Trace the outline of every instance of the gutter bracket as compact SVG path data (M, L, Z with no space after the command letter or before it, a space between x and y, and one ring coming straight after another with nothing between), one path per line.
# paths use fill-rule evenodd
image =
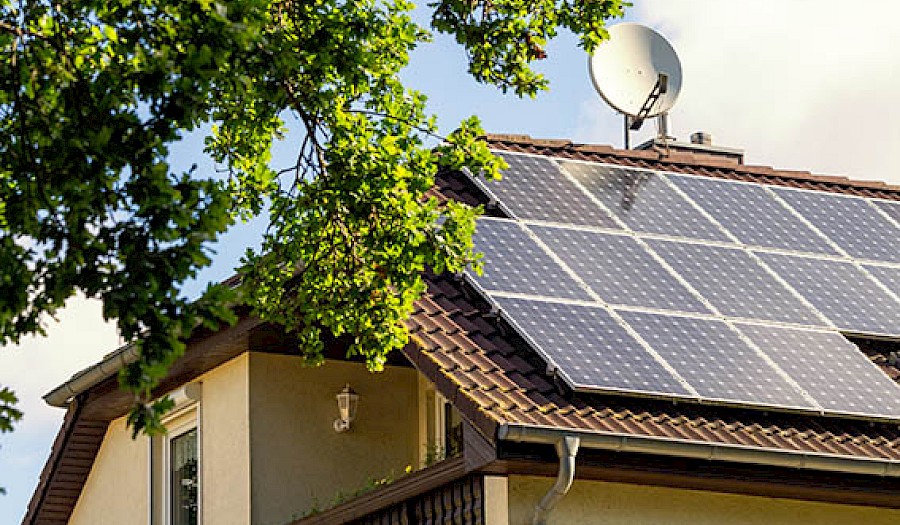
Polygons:
M545 525L549 514L556 505L568 492L574 480L575 472L575 460L581 441L578 436L570 435L565 435L554 444L560 462L556 482L536 506L532 525Z

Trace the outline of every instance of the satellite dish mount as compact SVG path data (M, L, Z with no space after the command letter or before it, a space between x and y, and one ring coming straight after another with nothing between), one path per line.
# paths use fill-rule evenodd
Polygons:
M630 149L630 132L638 130L648 118L658 117L658 137L665 142L668 138L668 128L667 115L680 93L682 80L680 60L669 42L656 32L644 26L631 23L623 23L609 28L609 40L599 46L589 60L590 74L595 88L606 103L624 116L624 144L626 149Z

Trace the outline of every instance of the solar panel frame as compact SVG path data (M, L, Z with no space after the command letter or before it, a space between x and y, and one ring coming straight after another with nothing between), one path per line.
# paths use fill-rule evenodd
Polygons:
M630 311L616 311L620 316L682 377L698 392L703 401L730 404L742 404L802 411L818 411L818 407L807 399L801 389L797 388L786 376L725 321L715 319ZM731 388L724 383L722 377L728 378ZM742 367L736 365L740 362L747 364ZM699 368L715 369L708 372Z
M830 242L809 226L762 185L738 181L723 180L697 176L669 174L669 180L696 204L702 208L744 245L796 251L840 255Z
M794 210L806 219L851 257L859 259L900 263L900 236L900 228L867 199L860 197L798 189L778 187L771 189Z
M900 386L886 375L853 344L836 331L821 331L743 323L735 323L736 327L771 359L826 411L834 413L854 414L882 418L900 418Z
M710 309L659 262L632 236L606 233L551 226L529 225L529 229L548 247L605 302L612 305L623 305L702 313L711 313Z
M621 393L688 399L697 397L677 375L672 373L664 362L660 361L601 305L587 305L495 295L491 298L499 307L503 316L572 388L590 392ZM587 353L576 348L605 349L605 355ZM640 374L618 368L624 364L624 368L642 369L644 373ZM609 337L590 337L598 332L605 332ZM568 366L575 359L580 360L573 366ZM617 382L610 376L619 376ZM581 373L582 368L591 369Z
M667 240L647 239L647 244L720 313L729 317L763 320L812 326L829 326L828 322L795 293L755 260L745 249Z
M756 255L785 280L841 331L882 336L900 336L900 302L879 286L867 272L850 262L830 259L755 251Z
M603 208L599 206L560 170L558 164L549 158L495 151L494 153L502 157L509 165L501 181L490 181L483 186L517 218L521 219L538 220L612 229L623 229Z
M612 214L633 231L723 242L734 242L729 234L713 221L700 209L680 194L674 186L670 185L662 172L640 170L613 165L562 160L560 164L561 169L580 184Z
M482 218L477 221L474 239L475 249L483 253L483 274L479 276L470 272L473 280L486 290L495 290L540 296L585 300L593 300L592 296L550 255L538 244L520 222L503 219Z

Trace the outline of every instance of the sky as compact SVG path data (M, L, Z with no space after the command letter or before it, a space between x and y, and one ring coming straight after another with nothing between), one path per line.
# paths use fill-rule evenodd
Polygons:
M900 142L900 105L895 98L900 84L900 37L893 26L900 15L900 5L890 1L806 1L636 0L625 19L651 26L669 39L681 58L684 78L680 97L670 115L670 133L682 141L699 129L712 134L714 144L745 149L745 163L890 182L900 184L895 151ZM562 35L548 47L549 58L538 66L551 81L551 90L533 99L520 99L477 84L466 76L464 52L444 37L417 51L403 76L408 84L429 96L429 109L436 114L445 133L466 116L478 114L488 132L528 134L537 138L566 138L578 142L623 146L621 117L599 100L587 74L587 57L571 35ZM76 296L49 326L47 338L28 338L19 345L0 348L0 383L15 389L26 414L14 433L0 435L0 484L9 494L0 497L0 525L20 523L64 413L44 405L41 396L118 346L115 329L101 320L99 304ZM195 295L204 283L229 277L246 247L254 245L265 222L260 220L238 227L219 243L214 264L184 289L186 294ZM190 137L172 151L172 163L184 168L201 156L202 137ZM277 149L274 162L289 159L289 143ZM652 125L632 137L633 144L650 137ZM212 165L199 161L201 172Z

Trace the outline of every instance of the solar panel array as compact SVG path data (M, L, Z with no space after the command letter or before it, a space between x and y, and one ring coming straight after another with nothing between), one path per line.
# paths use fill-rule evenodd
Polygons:
M900 388L839 332L900 338L900 203L857 197L527 155L501 153L510 165L502 182L487 185L512 219L480 218L475 237L475 248L485 254L484 274L470 276L498 306L503 314L571 387L581 391L617 392L691 399L708 402L900 420Z

